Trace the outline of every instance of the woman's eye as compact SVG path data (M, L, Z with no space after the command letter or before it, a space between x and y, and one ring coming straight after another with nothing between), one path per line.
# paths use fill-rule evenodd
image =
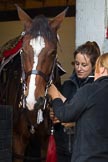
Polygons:
M76 61L75 60L75 65L79 65L80 63Z
M76 67L77 66L81 65L82 67L86 67L88 65L84 63L80 63L76 61L75 62Z
M86 64L82 64L83 67L86 67L88 65Z

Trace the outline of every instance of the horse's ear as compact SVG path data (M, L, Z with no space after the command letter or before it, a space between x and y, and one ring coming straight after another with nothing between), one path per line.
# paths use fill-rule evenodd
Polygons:
M19 18L23 24L24 26L24 30L27 31L30 29L32 22L32 20L28 14L16 4L14 5L16 6Z
M66 13L69 7L66 8L66 9L54 18L51 20L49 20L49 23L54 30L57 31L60 27L60 26L66 15Z

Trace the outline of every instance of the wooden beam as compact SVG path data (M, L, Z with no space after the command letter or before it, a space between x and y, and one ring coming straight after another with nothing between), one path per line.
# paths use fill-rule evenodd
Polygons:
M30 18L34 18L34 16L36 16L40 14L42 14L46 16L47 17L53 17L55 16L64 10L67 6L58 6L54 7L45 7L41 8L25 9L25 11L32 17ZM16 10L12 10L14 11L0 11L0 20L1 22L6 21L14 21L19 20L18 15ZM67 12L66 17L75 17L75 12L76 14L75 7L74 5L71 6L69 6L69 8Z

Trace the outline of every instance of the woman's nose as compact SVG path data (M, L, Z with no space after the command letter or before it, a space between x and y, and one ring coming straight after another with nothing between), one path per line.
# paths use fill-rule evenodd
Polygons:
M79 70L81 70L81 65L79 64L77 68Z

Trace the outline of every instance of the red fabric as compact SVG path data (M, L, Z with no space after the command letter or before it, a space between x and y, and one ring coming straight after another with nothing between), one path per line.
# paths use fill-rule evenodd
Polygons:
M108 39L108 28L107 26L106 33L106 39Z
M54 137L54 135L50 135L49 140L48 148L47 155L46 162L57 162L57 158L56 145Z
M11 56L9 55L14 55L22 46L22 39L21 39L14 48L10 49L11 50L4 51L3 55L5 58Z

